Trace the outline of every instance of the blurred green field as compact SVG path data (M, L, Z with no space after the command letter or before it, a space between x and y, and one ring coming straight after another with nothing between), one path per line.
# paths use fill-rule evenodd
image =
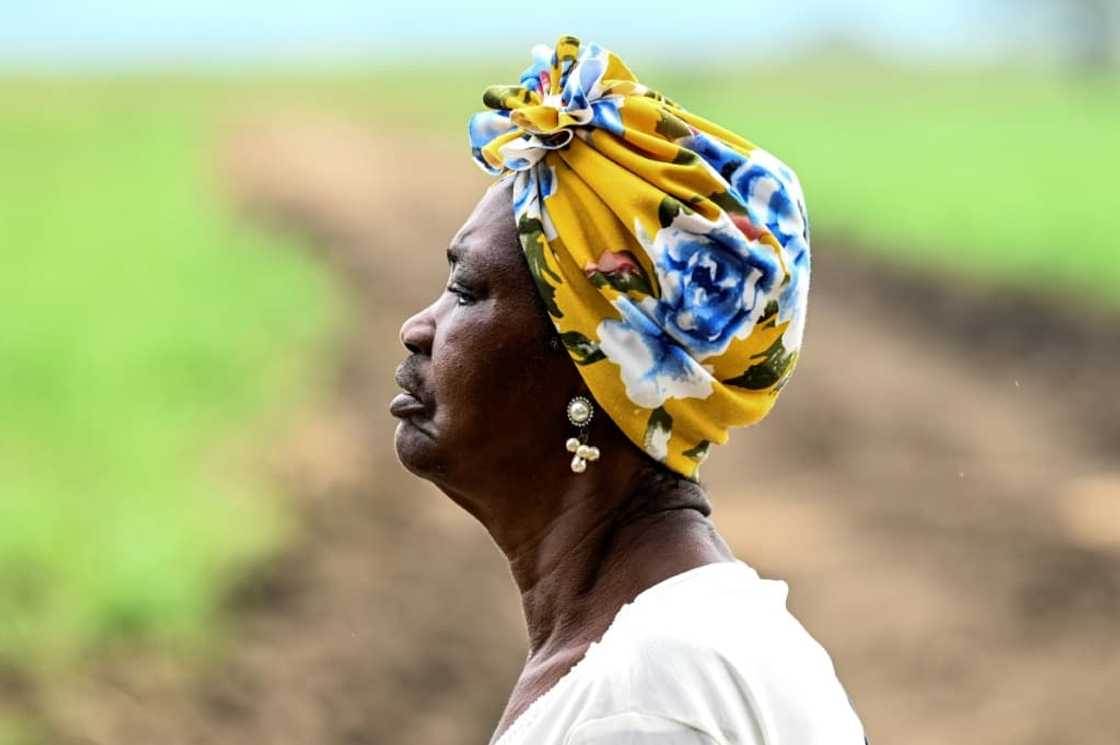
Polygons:
M169 75L115 79L0 79L0 285L5 311L0 317L0 660L22 665L67 661L102 641L123 635L184 640L205 637L222 591L246 561L262 558L284 541L284 509L244 461L245 446L309 393L316 354L337 313L335 297L322 271L279 238L241 226L224 212L210 181L211 146L218 125L242 111L321 109L359 117L374 129L441 133L466 146L465 121L487 83L511 82L521 66L517 63L373 72L202 78ZM1120 159L1120 98L1115 81L1076 81L1017 72L923 72L837 65L766 71L722 62L723 75L649 71L635 61L646 80L698 113L731 127L786 158L802 174L821 252L835 249L823 236L971 282L1006 283L1120 307L1120 217L1110 179Z
M221 592L244 564L277 548L287 528L280 502L264 490L251 441L308 395L313 349L322 344L335 306L327 278L307 256L230 220L210 186L211 106L203 90L172 97L158 81L140 86L6 81L0 84L0 290L4 311L0 316L0 663L51 670L102 641L128 635L193 645L207 636Z

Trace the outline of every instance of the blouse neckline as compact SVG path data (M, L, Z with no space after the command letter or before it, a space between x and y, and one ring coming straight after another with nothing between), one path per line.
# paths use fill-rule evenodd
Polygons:
M546 691L535 699L530 704L510 725L492 745L509 745L516 741L517 735L532 725L547 707L548 702L555 698L578 677L579 672L591 666L595 659L601 646L606 642L622 618L636 605L664 592L667 588L699 574L725 570L730 567L740 570L745 569L755 571L739 558L731 561L722 561L701 565L669 577L641 591L630 601L622 605L598 640L591 642L581 658Z

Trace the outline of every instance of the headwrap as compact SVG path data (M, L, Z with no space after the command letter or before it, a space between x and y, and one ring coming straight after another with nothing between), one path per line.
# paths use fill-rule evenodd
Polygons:
M553 49L541 44L532 50L532 63L515 86L493 86L483 93L484 110L470 118L469 133L474 160L491 175L514 171L513 207L522 249L552 322L596 401L638 448L694 481L712 443L724 444L732 427L754 424L768 413L796 364L804 325L810 271L809 226L797 176L774 156L644 86L617 56L596 44L565 35Z

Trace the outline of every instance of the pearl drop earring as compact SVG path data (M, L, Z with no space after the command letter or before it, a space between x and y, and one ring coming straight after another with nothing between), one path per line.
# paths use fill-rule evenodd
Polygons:
M600 452L598 448L587 444L587 426L594 414L594 408L589 399L583 396L576 396L571 399L567 406L567 416L571 424L580 428L580 437L569 437L566 443L566 450L574 454L570 466L572 471L576 473L582 473L586 470L587 462L599 460Z

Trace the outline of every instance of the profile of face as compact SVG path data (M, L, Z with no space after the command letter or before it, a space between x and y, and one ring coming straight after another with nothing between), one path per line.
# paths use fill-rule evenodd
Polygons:
M560 477L569 457L563 446L572 429L564 414L569 398L586 390L567 352L549 345L554 331L541 303L519 244L513 215L511 181L503 178L486 192L447 249L450 272L446 285L433 302L406 320L399 335L409 355L397 370L396 381L407 392L394 398L389 409L400 420L394 437L398 458L409 471L431 481L471 512L489 509L475 495L508 491L512 482Z

